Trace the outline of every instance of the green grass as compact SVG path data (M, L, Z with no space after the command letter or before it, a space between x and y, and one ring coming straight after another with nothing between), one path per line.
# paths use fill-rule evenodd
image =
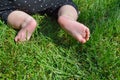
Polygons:
M60 27L55 21L48 17L44 16L42 16L34 15L34 17L37 21L39 24L30 41L22 43L16 43L14 42L14 38L17 33L17 31L6 25L1 22L0 23L0 80L120 80L120 1L118 0L74 0L75 2L78 6L81 13L78 20L79 21L83 23L89 27L91 31L91 36L89 41L85 44L80 44L63 30Z

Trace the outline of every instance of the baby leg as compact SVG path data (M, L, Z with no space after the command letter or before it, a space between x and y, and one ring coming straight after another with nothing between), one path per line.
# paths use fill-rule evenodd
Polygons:
M79 21L76 21L78 17L77 11L76 10L73 6L69 5L65 5L63 6L59 9L58 16L58 22L61 26L63 29L64 29L75 38L79 41L79 42L84 43L89 40L90 32L88 28L84 25L83 24L78 22Z
M36 27L37 24L34 18L31 17L31 16L24 12L20 11L15 11L11 12L8 16L8 20L7 18L8 24L10 24L13 28L17 29L21 29L20 30L16 36L15 39L16 42L20 41L24 41L29 40Z

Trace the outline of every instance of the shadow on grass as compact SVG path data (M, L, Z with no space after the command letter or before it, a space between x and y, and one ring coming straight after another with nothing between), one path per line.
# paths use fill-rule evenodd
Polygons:
M71 36L67 34L68 33L64 31L57 22L56 20L49 17L44 17L41 21L40 25L37 26L41 26L41 27L37 29L37 33L38 31L40 35L41 32L43 36L44 35L46 38L50 38L52 42L56 44L57 46L66 47L67 48L73 45L73 43L78 42L76 40L71 37Z
M101 4L105 2L99 1L99 4L101 5L96 4L95 3L93 7L89 7L89 8L83 11L82 12L80 16L79 17L78 21L79 21L86 24L87 25L88 25L91 31L91 35L93 31L94 33L94 31L97 25L99 27L104 25L109 22L108 21L108 20L113 18L114 16L113 14L117 13L116 12L116 7L119 8L119 3L118 5L119 1L117 0L115 0L109 4L105 5L107 4L103 4L103 5ZM44 17L41 22L39 26L43 26L40 28L38 28L38 32L40 32L45 36L51 38L53 42L59 46L66 47L72 46L78 44L78 42L61 29L59 25L58 25L56 20L48 17Z
M99 65L99 59L102 59L99 57L98 59L99 54L97 54L97 52L100 53L105 52L101 49L99 49L100 48L101 48L98 43L100 42L94 41L95 42L90 41L84 45L79 45L79 43L74 39L68 35L67 34L66 32L65 34L63 30L60 37L60 34L59 36L61 29L59 25L58 25L56 21L50 18L46 17L45 17L40 25L42 25L42 28L38 29L38 31L40 31L43 35L48 37L52 39L52 40L57 46L61 46L61 47L69 49L72 46L74 46L75 49L77 54L73 55L76 56L79 60L80 66L78 66L82 68L80 69L86 70L84 69L88 70L87 74L90 75L91 75L92 71L96 73L97 72L98 72L98 76L102 75L101 79L102 78L108 78L107 76L111 75L108 73L110 72L106 72L103 70L101 70L101 68L105 68L106 64L104 64L102 65L104 66ZM102 5L103 4L99 5L96 4L94 9L90 8L86 10L83 11L79 17L78 21L82 21L81 22L86 24L86 25L90 26L91 33L94 32L95 29L98 24L99 26L97 27L101 27L103 25L107 25L109 22L110 19L112 21L113 18L116 18L115 14L117 14L120 7L120 2L117 0L115 0L109 4L105 5L105 3L103 7L101 7ZM109 70L111 71L109 67L107 70ZM110 64L108 63L107 63L108 66ZM98 36L94 36L92 37L96 37ZM113 73L110 74L114 75ZM114 62L112 59L111 60ZM100 2L102 3L102 1ZM109 27L108 25L107 27ZM98 50L96 49L98 48ZM104 55L103 53L102 55ZM107 45L106 46L107 48Z
M91 7L88 6L88 8L82 11L80 16L79 17L78 21L83 22L81 23L85 23L85 25L89 26L91 33L92 34L97 26L100 27L105 26L108 22L110 20L113 18L114 18L115 15L113 14L116 14L117 10L119 7L119 1L117 0L113 0L115 1L110 2L112 3L106 4L104 2L100 1L99 1L98 5L97 3L93 5L95 6ZM78 45L81 43L79 43L74 39L70 36L63 30L61 28L58 24L56 20L46 16L39 22L41 23L37 26L41 26L37 29L37 32L41 32L38 34L43 33L41 34L47 37L45 38L50 38L53 42L54 43L59 46L66 48L68 48L68 50L71 46L75 46L77 43ZM82 50L82 45L78 46L78 49L76 48L79 54L79 49L81 48ZM92 46L89 46L89 42L88 44L85 45L89 47L90 47ZM103 2L104 4L102 4Z

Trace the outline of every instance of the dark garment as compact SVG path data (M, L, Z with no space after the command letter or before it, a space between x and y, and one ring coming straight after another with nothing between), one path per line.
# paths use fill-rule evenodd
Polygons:
M25 12L31 15L32 14L38 13L41 14L45 14L45 13L51 16L57 17L58 15L58 11L61 6L66 5L70 5L72 6L78 11L76 6L73 2L72 0L0 0L0 16L3 21L7 22L7 18L10 13L15 10L20 10Z

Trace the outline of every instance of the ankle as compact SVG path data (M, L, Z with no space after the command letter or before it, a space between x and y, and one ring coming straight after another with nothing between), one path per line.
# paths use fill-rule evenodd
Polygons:
M61 15L63 16L59 16L58 19L59 20L64 19L62 18L75 21L78 19L65 15Z
M28 18L22 23L21 28L23 28L27 26L31 26L32 25L34 27L38 26L37 25L36 19L35 21L33 18Z

